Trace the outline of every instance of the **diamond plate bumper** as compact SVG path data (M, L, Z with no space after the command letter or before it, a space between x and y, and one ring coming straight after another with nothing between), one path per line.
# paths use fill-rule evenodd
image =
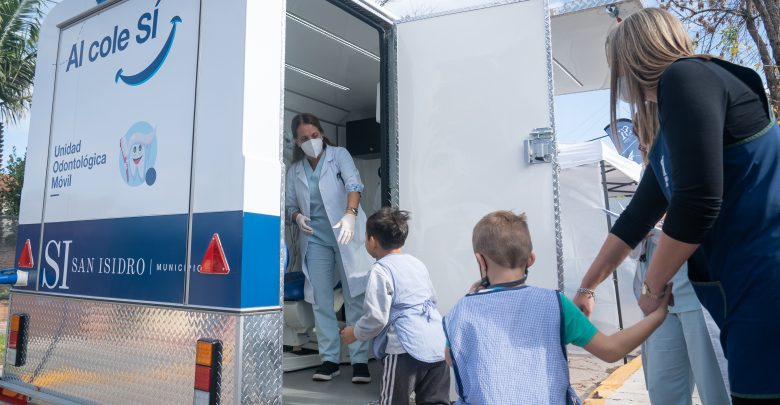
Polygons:
M29 314L30 323L26 365L19 367L5 365L1 385L37 392L67 401L102 404L192 404L196 340L205 337L223 340L223 369L220 404L282 404L282 311L247 315L187 310L19 293L13 293L9 312Z

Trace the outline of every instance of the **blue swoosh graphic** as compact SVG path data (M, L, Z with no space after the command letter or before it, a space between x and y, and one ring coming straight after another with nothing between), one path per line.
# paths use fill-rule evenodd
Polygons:
M134 75L128 76L123 75L123 69L120 68L117 72L115 78L115 82L118 83L120 79L125 83L132 86L137 86L143 84L153 77L159 70L165 61L169 53L175 38L176 28L176 24L182 22L182 19L178 16L174 16L171 20L172 28L168 38L160 52L150 65L140 72Z

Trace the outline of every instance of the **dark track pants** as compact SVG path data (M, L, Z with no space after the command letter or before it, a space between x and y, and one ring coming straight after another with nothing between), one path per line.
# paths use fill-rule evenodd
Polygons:
M407 354L408 353L388 355L383 359L383 372L380 405L394 405L399 404L408 405L411 393L415 392L415 405L450 404L449 394L450 388L450 372L445 362L429 363L422 362Z

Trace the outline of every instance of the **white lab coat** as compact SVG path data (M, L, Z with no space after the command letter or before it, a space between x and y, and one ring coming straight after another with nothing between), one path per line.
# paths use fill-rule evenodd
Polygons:
M319 187L328 217L332 226L337 224L345 214L347 206L347 192L344 184L362 184L359 173L348 151L342 147L327 146L324 151ZM373 261L364 248L366 215L359 205L354 238L348 245L338 245L351 296L355 297L365 292L369 272ZM285 204L288 214L298 211L310 218L310 193L307 178L303 164L309 164L305 158L292 164L286 175ZM305 258L309 240L309 236L300 231L298 240L303 272L306 276L304 291L305 301L314 303L313 289L310 282ZM333 230L337 240L341 228ZM337 279L339 272L334 272Z

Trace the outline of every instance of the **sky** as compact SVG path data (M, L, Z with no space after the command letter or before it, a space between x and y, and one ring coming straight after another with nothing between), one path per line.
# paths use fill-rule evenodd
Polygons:
M555 103L556 129L559 142L565 143L583 142L604 135L603 129L609 122L609 96L608 91L592 92L556 97ZM422 12L437 12L467 7L487 3L492 3L496 0L391 0L386 7L395 14L400 16ZM27 136L29 129L29 116L15 125L7 124L4 137L4 156L9 156L14 146L19 154L24 153L27 143ZM550 0L550 7L557 7L564 3L564 0ZM651 0L645 4L650 6L655 1Z
M7 157L11 155L12 149L15 147L17 151L17 155L22 155L26 149L27 141L27 135L29 128L29 116L16 124L16 125L5 123L3 155L3 167L8 160Z
M424 13L428 13L439 12L464 8L486 4L501 2L501 0L389 0L385 7L398 16L403 16ZM565 0L550 0L549 4L552 9L565 3ZM503 0L508 2L510 0Z

